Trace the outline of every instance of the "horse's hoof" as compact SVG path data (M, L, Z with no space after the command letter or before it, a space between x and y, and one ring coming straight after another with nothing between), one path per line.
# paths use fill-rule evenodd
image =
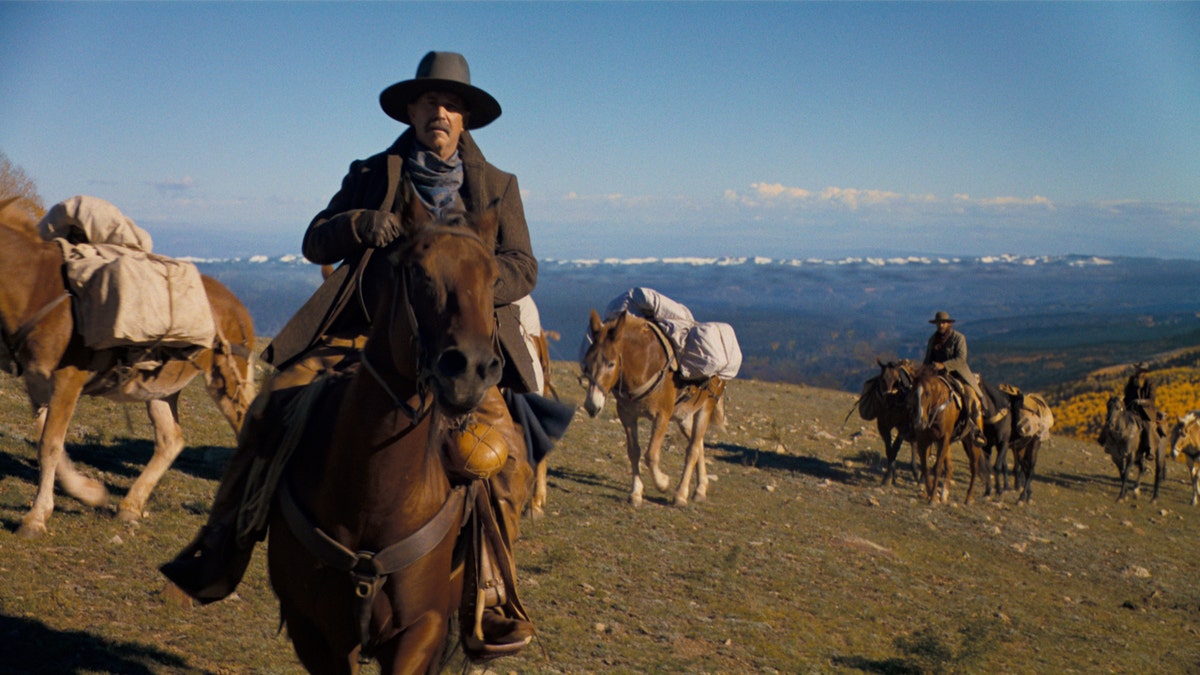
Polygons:
M122 507L117 510L116 519L120 522L127 524L135 524L139 522L141 518L141 514L140 511Z
M23 539L31 540L40 538L46 536L48 531L44 523L23 523L16 532L17 536Z
M641 495L631 495L629 499L630 504L636 508L642 507L643 499Z
M676 497L673 502L673 505L678 508L686 508L689 504L688 499Z
M707 501L707 497L706 493L700 492L696 492L693 497L693 501L698 503Z

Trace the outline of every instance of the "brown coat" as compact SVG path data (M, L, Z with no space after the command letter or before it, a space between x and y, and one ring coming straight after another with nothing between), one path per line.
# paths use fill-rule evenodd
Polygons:
M360 241L355 228L355 211L386 209L402 215L409 200L415 198L402 163L415 139L410 128L386 151L352 163L338 193L334 195L327 208L316 215L305 234L302 251L307 259L319 264L343 263L286 325L263 354L263 359L281 369L303 356L323 334L365 332L367 321L362 310L374 307L374 290L386 275L384 255L364 255L368 250ZM464 182L459 194L469 215L476 215L495 201L500 209L496 256L501 274L495 289L499 339L506 363L503 385L525 393L535 388L534 366L521 334L516 309L511 303L530 293L536 284L537 264L532 252L516 177L489 164L467 131L462 133L458 149L464 165Z

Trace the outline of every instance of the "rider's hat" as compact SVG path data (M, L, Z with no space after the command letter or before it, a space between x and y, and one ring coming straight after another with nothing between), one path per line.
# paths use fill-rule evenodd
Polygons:
M956 321L951 318L948 312L944 311L938 311L933 319L928 322L934 324L946 322L947 323L953 323Z
M496 99L483 90L471 84L468 64L464 56L453 52L431 52L424 56L418 65L415 78L396 83L386 88L380 95L380 104L385 113L397 120L411 125L407 109L408 104L429 90L445 91L458 95L464 100L469 111L467 129L482 128L500 116L501 108Z

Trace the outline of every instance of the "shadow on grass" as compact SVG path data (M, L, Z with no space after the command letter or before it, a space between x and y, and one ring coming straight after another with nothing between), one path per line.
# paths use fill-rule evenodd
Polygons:
M719 443L709 447L718 453L715 459L728 463L756 467L760 469L771 471L775 470L791 472L848 484L854 477L854 473L848 471L839 463L832 463L816 457L787 455L770 451L764 451L728 443Z
M16 673L53 673L67 675L78 673L118 673L124 675L149 675L166 672L202 672L192 667L181 657L144 644L117 642L85 632L55 630L36 620L5 616L0 616L0 633L5 644L2 671Z
M152 440L126 437L113 439L106 443L93 442L69 444L67 450L72 459L83 465L113 476L135 479L140 475L154 454L154 444ZM234 449L222 446L186 446L171 466L171 470L180 471L192 477L208 480L219 480Z
M857 656L843 657L839 656L831 659L834 664L838 666L868 673L874 673L882 675L922 675L925 671L920 667L900 658L895 658L880 660L874 660Z

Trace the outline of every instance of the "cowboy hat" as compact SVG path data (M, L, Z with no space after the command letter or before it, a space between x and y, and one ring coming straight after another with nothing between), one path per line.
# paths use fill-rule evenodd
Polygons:
M934 324L945 322L954 324L955 320L951 318L948 312L942 311L937 311L934 318L928 322Z
M470 84L469 68L465 56L452 52L431 52L424 56L418 65L415 78L395 83L380 93L380 104L384 112L391 117L406 124L412 125L407 110L408 104L424 93L431 90L446 91L460 96L464 101L470 113L467 120L467 129L476 129L486 126L501 115L501 106L489 93Z

